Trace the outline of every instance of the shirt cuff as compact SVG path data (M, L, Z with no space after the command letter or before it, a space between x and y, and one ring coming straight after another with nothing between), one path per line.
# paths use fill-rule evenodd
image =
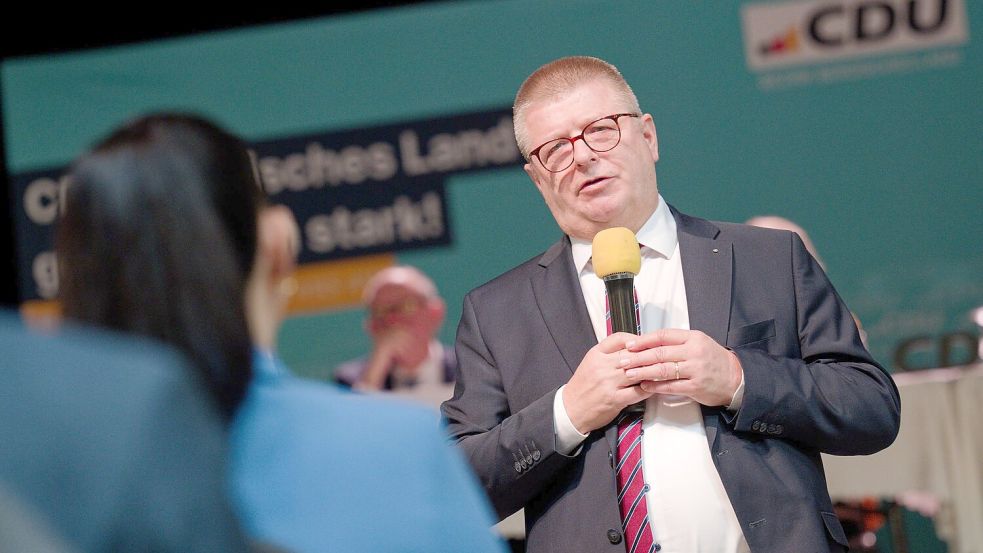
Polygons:
M742 372L741 381L739 386L732 397L730 404L726 407L728 411L735 412L739 410L742 404L744 393L745 384L743 370Z
M562 396L565 385L560 387L555 395L554 402L554 425L556 441L556 450L563 455L573 455L575 451L588 436L579 432L570 420L563 403Z

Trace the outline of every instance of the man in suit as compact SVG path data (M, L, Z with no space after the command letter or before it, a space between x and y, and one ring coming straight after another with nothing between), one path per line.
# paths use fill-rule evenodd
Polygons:
M0 313L0 371L4 380L0 393L0 476L7 511L0 516L28 518L35 526L19 539L41 538L40 529L47 533L49 546L88 552L130 551L181 552L240 552L247 547L226 494L225 438L218 416L183 361L172 352L146 340L127 339L101 331L66 330L57 337L37 336L23 330L13 316ZM10 545L28 543L5 535Z
M517 141L528 162L524 167L566 235L544 253L467 294L456 344L460 369L454 397L441 407L452 436L466 451L501 517L525 506L528 551L710 553L832 552L845 550L846 541L826 489L820 454L869 454L890 445L899 427L899 399L892 380L863 347L849 311L794 233L712 222L679 213L659 196L655 170L659 147L652 116L642 112L633 92L615 67L597 58L575 57L553 61L533 73L519 89L513 111ZM591 265L591 240L599 230L622 226L635 233L641 246L642 267L634 281L640 306L641 336L606 333L604 286ZM635 402L644 402L644 414L618 416Z

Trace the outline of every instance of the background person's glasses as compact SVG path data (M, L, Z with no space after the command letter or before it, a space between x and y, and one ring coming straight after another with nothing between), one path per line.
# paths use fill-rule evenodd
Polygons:
M570 138L560 138L552 140L541 145L530 152L529 156L538 158L543 167L551 172L562 172L572 165L574 157L574 142L580 138L592 150L599 153L611 150L620 143L621 133L618 119L625 116L638 118L640 114L630 113L620 113L598 119L586 125L581 134Z
M423 301L415 297L408 297L398 301L379 305L375 305L369 308L370 317L374 319L382 319L391 316L410 316L416 313L423 306Z

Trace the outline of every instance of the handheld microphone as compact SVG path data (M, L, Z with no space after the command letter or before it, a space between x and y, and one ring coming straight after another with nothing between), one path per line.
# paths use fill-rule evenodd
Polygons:
M610 312L612 332L624 332L636 335L640 333L640 321L636 321L636 307L633 280L640 270L641 259L639 246L634 234L629 229L622 227L615 227L600 231L596 234L592 244L592 261L595 273L603 280L607 291L608 308Z
M622 332L638 335L640 331L640 321L636 316L636 300L633 282L634 277L640 272L641 258L638 242L633 232L623 227L615 227L600 231L596 234L592 244L592 261L595 272L604 282L607 293L608 310L610 315L611 333ZM628 412L644 412L644 401L625 407Z

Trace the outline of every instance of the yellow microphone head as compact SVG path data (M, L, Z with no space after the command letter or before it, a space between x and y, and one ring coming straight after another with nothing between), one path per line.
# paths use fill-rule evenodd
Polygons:
M600 231L595 235L592 245L592 261L595 272L599 278L604 278L612 274L623 273L638 274L640 270L641 259L639 246L634 233L625 227L615 227Z

